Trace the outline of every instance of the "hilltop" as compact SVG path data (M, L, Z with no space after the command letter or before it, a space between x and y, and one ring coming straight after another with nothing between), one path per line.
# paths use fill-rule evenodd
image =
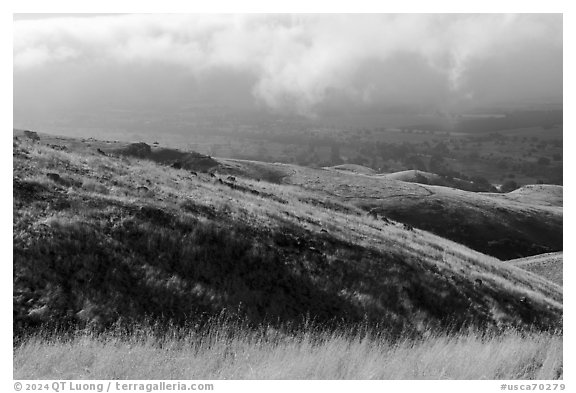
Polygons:
M435 235L396 221L367 215L358 202L402 187L415 195L428 195L426 190L410 183L381 181L379 189L364 188L365 196L350 196L355 188L363 187L346 174L282 165L219 160L219 167L195 172L132 156L99 153L99 142L45 138L28 138L17 133L14 142L14 326L16 335L36 326L106 326L114 323L149 320L182 324L225 312L240 315L252 324L297 325L310 318L327 326L367 323L391 333L415 334L470 326L490 328L523 327L545 329L562 327L562 287L524 270ZM246 167L263 176L257 180L241 176ZM317 173L332 173L330 191L326 179L317 179ZM291 184L277 184L265 181L266 177Z
M352 173L361 174L372 175L376 173L376 171L371 168L365 166L354 164L340 164L342 165L338 165L330 167L325 167L324 169L330 170L330 169L339 171L352 172Z
M527 185L504 195L504 197L509 199L531 204L538 205L562 207L563 205L563 187L556 185L544 185L541 184L537 185Z
M489 191L489 185L480 186L474 182L446 176L442 176L434 173L416 170L408 170L393 173L381 174L379 176L386 179L403 181L407 182L441 186L454 188L467 191Z

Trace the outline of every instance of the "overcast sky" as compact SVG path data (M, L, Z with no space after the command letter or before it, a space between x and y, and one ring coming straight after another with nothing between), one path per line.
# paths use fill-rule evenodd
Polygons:
M113 107L120 109L178 107L201 104L224 104L236 107L257 108L308 115L341 109L378 112L388 108L405 107L449 111L480 106L511 105L531 103L562 103L562 16L557 14L530 14L518 15L486 14L466 15L462 14L300 15L98 15L84 16L76 14L66 17L33 15L14 17L14 98L15 116L54 111L85 111Z

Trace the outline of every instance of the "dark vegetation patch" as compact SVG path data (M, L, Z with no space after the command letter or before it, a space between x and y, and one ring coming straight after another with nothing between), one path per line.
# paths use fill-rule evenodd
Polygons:
M124 148L113 151L116 153L123 155L131 156L143 159L147 159L162 164L171 166L177 169L184 169L192 171L198 171L205 172L219 165L219 163L210 157L196 152L185 152L174 149L152 147L146 143L141 142L137 143L133 143Z
M264 162L248 161L223 159L217 173L229 174L236 176L240 176L259 181L265 181L270 183L281 184L283 179L290 173L284 167Z
M405 199L399 202L391 203L384 201L369 205L372 210L398 221L452 240L489 255L505 260L529 256L563 249L563 224L562 217L545 211L525 212L491 209L484 210L464 205L458 205L429 197L424 199Z

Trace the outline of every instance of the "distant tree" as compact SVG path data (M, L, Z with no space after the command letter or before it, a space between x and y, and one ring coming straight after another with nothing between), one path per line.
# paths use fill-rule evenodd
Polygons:
M436 173L443 171L444 167L444 159L441 155L435 154L431 157L431 158L429 162L430 171Z
M443 142L439 142L432 150L434 155L442 156L446 156L449 155L450 151L448 147Z
M556 140L553 140L549 143L551 144L555 147L561 148L562 146L562 140L558 139L554 139Z
M421 174L420 173L416 173L415 178L416 183L424 184L428 184L429 183L427 178Z
M22 133L24 133L24 136L34 141L36 141L40 140L40 138L37 133L37 132L26 130Z
M481 176L473 176L471 179L475 186L478 190L488 190L492 188L492 184L485 178Z
M501 192L505 193L513 191L519 188L519 186L516 182L512 180L509 180L502 184L501 189L500 187Z
M550 159L546 157L540 157L538 160L538 165L543 166L548 166L550 163Z
M424 163L421 158L415 155L414 155L407 157L404 161L406 165L407 165L409 169L414 169L419 170L426 171L426 167Z

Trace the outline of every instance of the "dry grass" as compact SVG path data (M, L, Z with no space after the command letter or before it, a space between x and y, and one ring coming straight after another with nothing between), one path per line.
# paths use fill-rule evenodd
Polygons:
M559 285L563 285L563 252L558 252L556 253L548 253L525 258L523 258L507 261L508 263L528 271L545 278Z
M258 333L242 329L232 329L221 326L201 333L179 334L174 331L160 338L145 332L130 336L111 333L100 335L85 333L76 334L73 338L49 340L38 337L30 339L16 347L14 351L14 379L21 379L531 379L548 380L562 378L562 336L546 333L524 334L514 331L492 336L469 332L455 335L431 336L424 340L407 340L393 343L374 336L336 333L303 333L290 336L280 335L276 331L262 330Z

